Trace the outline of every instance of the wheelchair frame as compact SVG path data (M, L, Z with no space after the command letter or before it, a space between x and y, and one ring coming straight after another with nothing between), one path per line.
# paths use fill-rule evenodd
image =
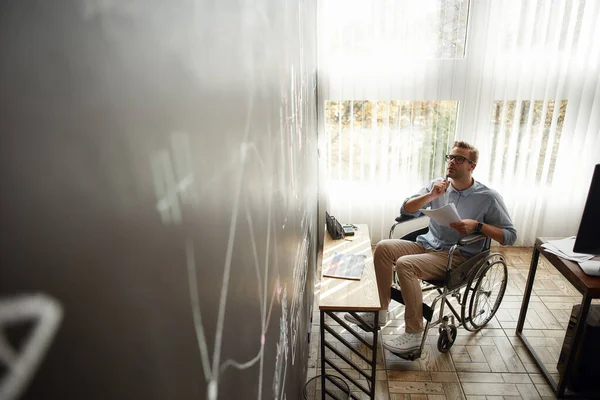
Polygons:
M419 350L407 353L396 353L399 357L410 360L414 360L420 357L427 338L429 329L438 326L439 334L437 346L440 352L445 353L452 347L456 338L458 327L463 326L469 331L477 331L483 328L495 315L503 298L506 289L508 278L507 266L504 257L499 253L490 253L491 239L482 234L471 234L462 238L449 250L449 254L445 279L437 281L431 280L424 280L423 292L437 290L438 294L434 299L431 306L423 303L423 316L427 320ZM482 290L482 280L486 275L496 265L500 266L503 275L498 293L490 312L483 321L475 322L475 319L484 313L483 309L477 310L481 294L490 298L492 291ZM452 269L452 259L455 251L464 246L478 242L485 240L483 251L467 260L456 268ZM394 265L394 283L391 289L392 293L392 299L404 304L398 281L396 269ZM417 236L429 230L425 227L404 235L401 239L415 241ZM390 230L390 239L396 226L400 223L413 218L401 216ZM456 298L461 307L460 314L450 302L450 297ZM440 308L437 319L432 321L436 304L441 301ZM445 305L450 309L452 315L444 315ZM477 306L474 310L474 299Z

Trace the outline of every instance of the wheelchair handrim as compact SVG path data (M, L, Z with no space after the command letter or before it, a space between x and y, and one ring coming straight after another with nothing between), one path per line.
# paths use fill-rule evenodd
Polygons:
M471 325L478 330L485 326L495 315L502 301L506 289L508 278L507 267L502 257L499 258L484 268L481 274L480 273L474 288L474 292L470 299L469 310L469 317ZM491 306L482 322L476 321L479 306L480 306L479 300L483 298L485 301L485 296L491 297L494 293L487 295L488 288L482 288L483 283L485 283L489 272L496 266L500 267L501 274L503 275L499 284L497 297L493 301L493 305L489 302L485 302ZM492 280L494 287L497 279ZM473 309L475 305L477 308Z

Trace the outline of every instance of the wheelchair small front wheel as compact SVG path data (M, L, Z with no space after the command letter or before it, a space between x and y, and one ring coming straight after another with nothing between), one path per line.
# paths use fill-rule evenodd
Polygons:
M472 326L477 330L485 326L495 315L502 301L506 289L508 277L507 267L503 257L498 257L490 263L484 266L483 270L479 276L471 294L469 308L469 320Z
M441 328L437 344L438 351L440 351L440 353L444 353L448 352L454 343L457 335L457 329L455 325L448 325L450 333L445 328Z

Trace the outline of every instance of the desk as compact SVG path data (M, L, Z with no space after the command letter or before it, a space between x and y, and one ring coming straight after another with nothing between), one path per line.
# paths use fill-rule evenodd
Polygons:
M345 239L335 240L325 231L322 268L328 265L334 253L366 254L367 258L365 267L360 281L322 277L321 281L319 302L321 335L320 349L321 359L321 374L325 377L325 364L329 365L355 386L374 399L375 393L377 351L378 313L381 307L379 297L372 254L371 242L367 224L359 224L354 236L350 236ZM362 336L338 316L335 312L358 312L374 312L374 325L371 330L372 336L372 345L364 340ZM369 348L372 353L371 360L362 354L325 322L325 315L329 316ZM330 334L350 349L370 366L370 374L362 370L330 343L326 341L325 332ZM365 387L352 378L331 360L325 358L325 348L329 349L369 381L370 388ZM323 400L325 397L325 379L321 379ZM360 399L351 393L351 399Z
M582 270L577 263L562 259L554 254L546 252L542 247L542 245L553 238L537 238L535 243L528 277L516 331L517 336L520 338L542 372L544 376L557 395L557 397L561 397L565 396L566 383L568 382L577 348L582 338L583 331L592 299L596 298L600 298L600 279L586 275ZM532 290L540 253L583 295L581 306L581 311L577 322L571 344L571 350L565 365L565 371L561 376L558 383L553 378L543 364L532 346L523 333L523 327Z

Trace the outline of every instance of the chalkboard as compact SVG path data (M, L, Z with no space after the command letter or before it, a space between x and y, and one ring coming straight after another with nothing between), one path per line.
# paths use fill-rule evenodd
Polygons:
M306 373L313 299L317 238L316 7L314 1L58 0L49 1L7 0L0 2L0 353L0 399L300 399Z

